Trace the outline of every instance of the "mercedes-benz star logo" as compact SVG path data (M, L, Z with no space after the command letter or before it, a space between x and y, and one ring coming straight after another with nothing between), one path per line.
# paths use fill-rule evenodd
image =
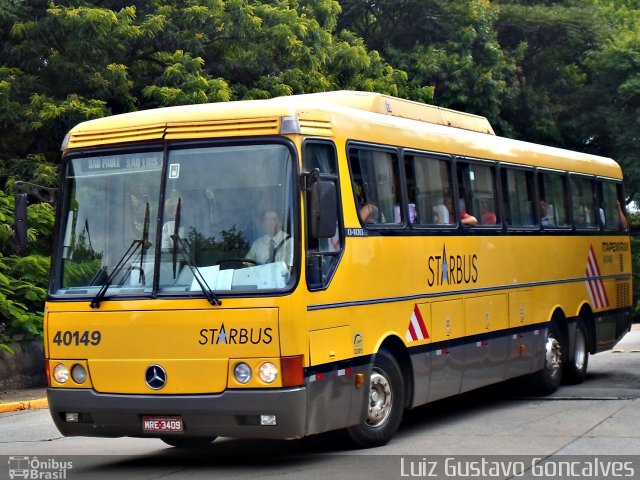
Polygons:
M157 365L152 365L147 368L145 373L145 377L146 383L151 389L158 390L164 387L166 383L167 377L166 371L161 366Z

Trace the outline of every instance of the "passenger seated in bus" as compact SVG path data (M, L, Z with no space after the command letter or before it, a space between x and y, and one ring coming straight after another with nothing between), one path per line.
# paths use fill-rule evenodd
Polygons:
M280 216L276 210L268 209L263 212L262 217L262 227L264 235L256 239L253 243L249 251L246 255L246 259L254 261L257 264L264 264L276 262L284 262L290 267L293 263L293 241L289 234L282 230L282 222Z
M620 204L619 200L616 199L616 204L615 206L617 214L617 219L611 221L613 222L618 221L613 228L617 228L626 230L628 227L628 222ZM601 227L605 228L610 226L607 222L605 209L603 205L599 207L599 213L600 223Z
M482 224L485 225L493 225L497 224L497 215L489 210L485 210L482 215Z
M380 215L379 208L371 203L366 203L360 207L359 212L361 218L363 223L370 224L380 223L381 220Z
M438 204L433 207L433 223L438 224L449 224L449 211L444 204Z
M628 229L628 222L620 203L619 200L616 200L616 208L618 213L619 219L619 227L623 229Z
M471 215L465 211L461 211L460 217L461 219L461 223L464 225L472 226L477 225L478 221L476 217L472 215Z
M465 209L461 207L460 214L460 220L463 225L472 226L478 224L477 218L467 213ZM449 196L445 198L445 204L447 209L449 213L449 219L448 223L452 224L456 223L453 208L453 203L452 198Z
M542 226L551 226L555 225L555 221L552 213L552 209L547 203L544 199L541 199L539 204L540 222Z
M598 213L599 225L601 228L605 228L607 226L605 210L603 205L601 205L598 209Z
M409 203L408 205L409 219L409 223L413 224L417 222L418 218L417 217L417 211L416 204L414 203Z
M493 225L497 224L497 217L495 213L491 209L489 203L490 203L489 199L482 202L482 206L483 212L481 218L483 225Z

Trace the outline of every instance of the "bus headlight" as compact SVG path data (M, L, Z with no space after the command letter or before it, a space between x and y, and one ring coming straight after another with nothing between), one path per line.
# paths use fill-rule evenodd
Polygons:
M69 377L69 371L65 365L61 364L58 364L54 367L53 372L53 376L57 383L63 384L66 383Z
M259 376L262 381L266 383L273 383L276 379L278 375L278 369L273 363L269 362L265 362L260 365L259 371Z
M243 362L236 364L234 371L234 376L237 381L242 384L246 384L251 380L252 376L252 371L249 365Z
M87 372L85 368L81 365L77 364L72 367L71 374L71 376L74 382L78 384L83 384L87 379Z

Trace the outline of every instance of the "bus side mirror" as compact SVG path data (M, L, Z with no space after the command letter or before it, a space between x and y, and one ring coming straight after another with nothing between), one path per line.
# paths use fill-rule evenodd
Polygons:
M315 238L331 238L335 235L338 223L337 214L337 195L336 186L333 181L321 180L314 181L310 188L310 216L309 220L311 229L311 235Z
M28 227L27 222L27 194L23 192L19 193L16 193L15 197L14 218L14 232L17 248L24 248L27 244L27 231Z
M56 201L58 192L57 188L46 187L22 181L14 181L15 194L14 213L14 230L15 242L18 249L26 247L27 243L27 233L28 229L27 214L28 193L42 201L54 204Z

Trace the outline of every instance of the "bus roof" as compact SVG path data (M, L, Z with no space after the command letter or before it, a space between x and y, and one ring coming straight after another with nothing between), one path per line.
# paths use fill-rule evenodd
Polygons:
M77 148L142 141L214 138L242 136L276 135L282 133L282 118L293 117L297 118L300 134L333 137L338 136L367 141L381 141L388 136L387 143L416 148L419 143L428 140L429 146L439 152L557 168L565 168L608 176L621 177L619 166L611 159L496 136L488 120L484 117L402 99L373 92L347 91L328 92L278 97L265 100L251 100L167 107L110 116L81 123L69 132L66 148ZM383 126L380 134L370 138L354 138L360 121ZM560 165L558 159L572 164Z

